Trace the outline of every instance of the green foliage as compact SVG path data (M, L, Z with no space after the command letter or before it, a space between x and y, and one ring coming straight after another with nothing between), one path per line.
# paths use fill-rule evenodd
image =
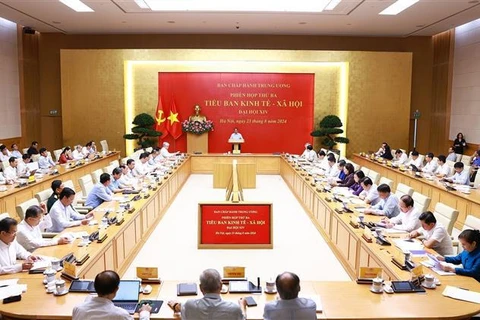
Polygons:
M319 124L319 129L315 130L311 132L311 136L316 137L324 137L322 140L322 144L326 147L331 150L337 143L342 143L347 144L349 143L349 139L345 137L336 137L335 135L344 133L344 130L340 128L344 125L343 124L338 116L334 115L328 115L321 120Z
M157 145L157 139L152 139L150 138L158 137L162 135L162 133L154 129L155 119L150 115L146 113L141 113L135 117L132 124L136 125L132 128L132 133L123 135L124 139L132 140L136 140L139 147L145 148L152 147Z

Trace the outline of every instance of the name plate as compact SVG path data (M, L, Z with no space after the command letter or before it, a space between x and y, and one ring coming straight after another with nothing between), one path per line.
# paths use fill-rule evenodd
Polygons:
M143 279L148 279L152 278L157 279L158 277L158 268L156 267L137 267L136 270L136 274L138 278Z
M397 262L400 265L404 267L405 265L405 254L401 249L397 248L393 248L393 254L392 252L393 258L393 260Z
M367 227L365 225L364 231L362 237L366 242L370 243L374 240L372 240L373 236L371 230Z
M72 277L73 278L77 278L77 271L76 264L74 263L72 263L65 261L63 263L63 269L64 267L63 273L67 274L67 275Z
M420 264L411 270L412 280L416 279L420 279L423 278L424 274L423 265Z
M101 229L100 227L98 231L99 233L98 239L100 240L105 238L106 236L106 228L102 227Z
M378 277L381 278L383 273L383 269L378 267L360 267L359 274L359 278L362 279L373 279Z
M245 278L245 267L233 266L227 266L223 268L223 277L226 278Z

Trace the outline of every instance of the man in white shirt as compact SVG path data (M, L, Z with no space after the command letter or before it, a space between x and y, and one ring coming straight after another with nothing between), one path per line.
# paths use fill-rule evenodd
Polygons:
M6 180L13 183L17 178L17 158L13 157L10 157L9 160L9 166L5 168L4 169L4 173Z
M148 152L143 152L145 153L141 153L139 157L139 161L135 164L134 170L134 174L136 177L139 176L144 176L150 172L151 170L152 169L148 166L148 162L149 154Z
M308 152L305 154L304 158L309 161L312 162L317 159L317 153L313 150L313 146L312 145L308 145L307 148Z
M176 153L171 153L168 151L169 147L169 143L164 141L162 147L160 151L161 156L165 159L168 159L173 157L180 153L178 152L180 151L174 152Z
M308 155L309 149L308 151L308 146L311 145L308 141L306 144L305 142L305 148L303 152L300 157L302 158L306 158L307 153Z
M38 258L27 251L15 240L17 231L17 221L7 216L2 215L0 222L0 274L15 273L21 272L23 270L28 270L32 268L33 264ZM17 259L26 260L24 263L17 263Z
M128 171L127 176L133 179L133 178L137 178L140 177L135 174L137 174L135 168L136 164L134 159L128 159L126 163L127 165Z
M386 227L404 231L410 232L419 228L420 226L420 222L418 219L420 214L416 208L414 208L414 201L412 197L408 195L403 195L400 199L398 206L399 206L400 212L398 215L392 218L383 218L382 220L386 223Z
M120 165L120 167L118 167L122 170L122 174L119 179L119 184L122 189L129 188L133 188L136 183L136 179L135 179L127 174L129 174L129 168L125 165Z
M365 201L366 204L369 204L373 206L377 204L381 199L380 198L377 190L377 186L372 182L371 178L367 177L363 177L361 181L361 185L363 189L363 191L359 194L359 198Z
M11 154L10 152L4 144L0 145L0 161L4 162L9 161L10 156L11 158Z
M469 185L469 173L465 170L464 169L464 164L461 162L456 162L454 166L454 168L455 174L451 177L445 179L453 183L461 185Z
M234 132L231 135L229 139L231 140L238 141L244 140L242 134L238 132L238 128L234 128Z
M86 143L85 147L82 148L82 152L84 156L84 157L88 157L95 154L96 153L96 149L95 142L91 141L90 141Z
M408 160L408 158L407 156L402 150L398 149L395 152L394 162L398 165L405 165Z
M72 205L75 198L75 192L71 188L65 187L60 194L58 199L53 205L50 210L49 214L52 220L52 227L48 230L51 232L62 232L65 228L77 226L82 225L87 225L90 221L87 219L93 216L93 212L88 213L87 215L83 215L75 211Z
M17 174L19 177L24 176L29 176L30 174L30 168L26 165L31 162L31 158L29 154L24 154L19 160L17 157L17 169L16 167Z
M82 152L82 147L81 145L77 145L76 144L75 149L72 153L73 160L80 160L85 158L85 157Z
M22 154L19 149L17 143L16 145L15 143L11 145L11 150L12 148L11 155L12 156L13 156L19 159L20 159L22 158Z
M430 153L427 154L425 158L426 162L425 166L422 169L423 172L429 174L433 174L436 172L437 168L437 162L433 160L434 156L434 154L430 152Z
M325 172L325 176L329 178L338 178L340 172L337 165L336 164L336 160L334 156L332 155L328 157L328 167L326 171Z
M114 305L112 301L115 297L120 285L120 277L115 271L107 270L100 273L95 277L94 286L96 292L98 296L90 296L82 303L74 307L72 315L72 320L132 320L135 319L126 310ZM151 308L148 304L144 304L139 311L139 320L146 320L150 319L150 314Z
M446 162L446 157L443 155L439 155L438 158L438 166L435 172L435 175L441 178L447 177L450 176L450 168Z
M414 165L415 166L420 170L423 166L422 160L419 156L419 155L418 151L415 151L415 150L411 152L411 159L408 160L406 164L408 166Z
M453 255L453 247L451 238L444 226L442 224L438 223L433 213L429 211L426 211L419 216L421 227L409 233L409 238L415 238L419 236L423 236L425 238L421 241L426 248L430 248L434 250L442 256L449 255Z
M48 155L47 149L46 148L42 148L39 150L40 156L38 162L39 168L42 169L48 169L54 167L55 167L56 164L53 161Z
M42 247L65 244L70 243L66 238L60 237L49 239L42 237L42 230L44 231L52 226L51 216L47 215L44 215L46 211L45 205L41 206L34 205L28 208L25 213L25 218L18 224L17 239L18 243L23 246L26 250L31 252L37 248Z

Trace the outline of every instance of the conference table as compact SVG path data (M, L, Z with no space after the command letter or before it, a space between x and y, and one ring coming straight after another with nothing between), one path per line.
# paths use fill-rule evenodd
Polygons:
M394 190L398 183L402 183L411 187L416 191L432 199L428 209L433 212L436 203L439 202L456 209L460 212L455 225L456 228L461 230L467 215L473 215L480 218L480 190L472 188L471 193L466 194L459 191L451 190L447 190L444 184L440 182L438 178L432 180L428 180L421 176L416 175L410 170L401 171L399 168L388 166L386 162L380 162L369 157L354 153L352 161L361 166L366 167L377 172L382 176L392 180Z
M72 162L68 164L61 165L57 165L56 168L58 172L54 174L52 173L43 175L43 178L36 178L36 181L23 187L18 187L18 185L6 185L7 191L0 191L0 213L8 212L12 218L14 218L20 222L20 218L17 215L16 210L16 206L30 199L34 198L35 194L46 189L51 189L51 182L54 180L60 180L64 181L71 180L74 184L75 190L81 190L78 182L79 178L96 170L109 166L112 161L119 159L119 152L111 152L105 155L99 155L100 158L93 160L84 160L76 166L72 166L77 162Z
M362 238L363 230L354 228L349 222L357 213L339 215L336 211L342 204L330 200L331 194L319 191L306 171L283 155L252 154L230 155L189 155L167 176L148 193L148 197L131 203L135 209L132 213L125 215L125 220L120 226L112 225L107 230L108 238L102 243L93 243L86 247L78 247L78 239L73 244L37 249L34 254L59 257L71 251L79 255L89 253L89 259L77 269L78 278L93 279L98 272L107 269L115 269L122 275L162 217L191 173L212 173L215 161L224 161L236 159L240 162L256 163L258 174L280 174L304 208L312 223L323 236L352 279L344 282L302 281L300 296L319 295L322 302L323 312L318 314L318 319L467 319L480 312L480 305L447 298L441 295L445 286L450 285L480 292L480 284L472 278L460 276L437 276L442 284L435 289L421 294L376 294L369 291L369 285L359 285L354 281L360 267L382 267L384 280L410 280L410 273L399 269L392 262L392 248L369 243ZM73 307L85 300L87 294L73 293L58 297L46 293L42 280L43 276L21 273L0 276L0 280L19 277L19 283L27 284L28 290L22 296L22 301L0 306L0 312L5 319L70 319ZM194 282L198 279L184 279L184 281L164 281L158 285L153 285L153 291L148 295L141 295L139 299L157 299L165 301L159 313L150 315L152 319L178 319L179 315L174 313L165 303L169 300L184 301L192 297L176 297L176 286L178 282ZM247 319L262 319L264 304L275 299L275 295L259 294L254 296L259 306L248 308ZM94 214L98 221L107 210L117 211L119 205L115 201L102 205ZM236 301L245 294L223 294L222 299ZM96 227L80 226L68 231L93 231ZM375 221L378 217L367 216L366 220Z

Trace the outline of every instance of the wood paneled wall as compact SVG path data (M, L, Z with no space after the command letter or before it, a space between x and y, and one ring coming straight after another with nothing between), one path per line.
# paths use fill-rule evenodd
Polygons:
M413 57L411 101L410 115L417 109L421 110L424 123L420 126L418 145L417 149L423 152L431 149L429 135L432 111L433 49L432 37L386 38L362 37L295 36L265 35L76 35L50 34L46 33L40 36L38 58L40 95L40 124L42 135L38 133L35 138L41 137L43 144L52 149L60 147L63 143L61 122L58 118L53 119L47 118L49 110L59 110L58 117L62 114L60 70L60 49L128 49L183 48L214 49L276 49L299 50L330 50L363 51L412 52ZM392 127L388 124L372 123L371 126L385 125L386 131ZM89 133L85 132L84 141L88 140ZM412 137L410 136L410 146L400 146L407 148L411 148ZM388 140L388 132L378 142L383 139ZM31 112L35 112L36 105L28 105L35 109Z

